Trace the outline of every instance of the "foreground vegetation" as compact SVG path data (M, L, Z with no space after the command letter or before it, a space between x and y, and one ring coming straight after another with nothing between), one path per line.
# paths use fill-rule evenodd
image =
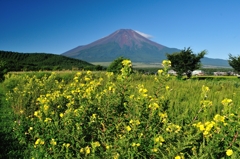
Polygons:
M158 71L158 75L149 76L138 74L131 74L131 62L124 59L121 74L115 75L108 73L79 72L70 74L58 74L54 73L48 74L8 74L2 85L6 92L6 101L2 100L5 109L13 108L14 116L7 121L13 120L13 129L9 129L10 125L4 130L13 133L12 139L17 139L17 143L22 147L19 151L13 148L10 154L17 154L27 158L177 158L237 158L240 154L239 125L240 83L237 79L229 80L208 81L204 80L187 80L183 81L177 80L166 73L169 66L169 61L163 61L164 69Z

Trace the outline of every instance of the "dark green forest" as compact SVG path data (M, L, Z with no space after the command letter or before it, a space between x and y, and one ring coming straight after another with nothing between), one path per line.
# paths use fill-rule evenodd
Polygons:
M64 70L101 70L105 69L102 66L96 65L91 64L85 61L80 60L60 55L43 53L23 53L7 51L1 51L0 49L0 61L3 61L5 64L5 69L7 69L7 71L38 71L43 70L47 71Z

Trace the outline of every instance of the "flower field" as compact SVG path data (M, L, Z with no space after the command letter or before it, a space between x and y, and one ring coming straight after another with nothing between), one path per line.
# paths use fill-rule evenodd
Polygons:
M2 84L6 91L6 104L14 111L14 122L12 130L19 144L25 149L21 152L25 158L115 158L164 158L169 159L198 158L240 158L240 133L240 117L239 113L240 101L240 81L234 80L206 81L189 80L183 81L178 80L166 73L171 61L163 61L164 68L158 71L158 75L151 75L131 74L131 61L124 59L121 74L117 75L108 72L96 73L90 71L61 74L56 73L46 74L35 73L29 74L7 75L5 80Z

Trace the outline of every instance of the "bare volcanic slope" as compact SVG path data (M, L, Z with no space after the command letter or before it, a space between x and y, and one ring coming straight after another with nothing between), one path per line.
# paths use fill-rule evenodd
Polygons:
M156 62L160 62L166 58L165 54L168 53L178 52L181 50L174 48L169 48L154 42L148 39L136 32L130 29L120 29L109 35L105 37L87 45L77 47L62 54L62 55L74 58L83 60L89 62L110 62L117 58L117 57L122 56L128 58L134 62L143 62L147 63Z

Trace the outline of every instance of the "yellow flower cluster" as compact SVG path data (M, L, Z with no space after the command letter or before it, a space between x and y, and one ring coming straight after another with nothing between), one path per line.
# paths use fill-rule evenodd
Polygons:
M159 71L158 69L158 75L160 75L164 72L161 68Z
M174 159L184 159L184 154L182 153L179 154L181 155L177 155Z
M221 101L223 102L221 102L224 106L228 106L232 103L232 99L225 98L225 99Z
M205 99L207 97L207 93L210 91L209 87L208 87L204 85L202 87L202 94L201 94L203 99Z
M52 120L52 119L47 117L44 121L45 122L51 122Z
M174 123L169 123L166 129L167 132L171 132L178 133L181 129L182 128L178 125L172 124Z
M100 147L100 144L97 140L96 142L92 142L92 146L93 148Z
M123 60L122 62L123 66L126 66L131 67L132 65L131 61L129 60Z
M208 100L205 100L201 101L201 104L203 108L206 108L212 106L212 101Z
M163 60L162 63L163 67L170 67L171 65L171 61L169 60Z
M126 132L130 132L132 130L130 126L126 126L125 129L128 131Z
M178 155L173 159L184 159L184 157L183 153L180 153L180 155Z
M208 121L204 123L200 122L196 123L198 124L194 124L192 125L198 128L199 128L200 131L204 133L203 134L205 137L210 136L211 136L210 132L216 123L213 121L210 122Z
M140 122L137 118L137 120L132 120L132 118L129 122L131 125L136 126L140 124Z
M163 142L165 141L163 137L160 135L154 138L154 143L158 145L162 146Z
M159 112L158 114L162 123L168 122L167 121L168 116L166 112L165 113Z
M41 111L37 110L39 111L36 111L34 112L34 116L38 117L41 121L42 115Z
M123 80L127 78L125 77L127 77L131 74L132 70L132 64L130 60L124 60L122 61L123 67L122 69L121 67L121 75L118 76L118 79Z
M35 145L44 145L45 142L43 142L45 141L39 138L35 141Z
M151 103L148 107L153 110L155 110L159 108L159 106L156 102L152 102L154 103Z
M214 121L219 122L224 122L225 121L225 117L218 114L216 114L213 119Z
M97 114L93 113L95 114L91 114L93 115L90 117L90 122L95 122L97 118Z
M65 148L69 148L70 144L68 143L63 143L63 145Z
M136 143L134 142L130 145L133 147L139 147L140 145L140 143Z
M138 86L138 90L139 94L143 97L147 97L148 96L147 92L148 94L148 91L145 87L144 89L144 85L140 84Z
M87 155L90 154L91 151L89 146L84 147L86 148L81 148L80 151L80 153Z
M57 141L56 143L55 139L51 139L50 144L55 146L56 144L57 146Z

